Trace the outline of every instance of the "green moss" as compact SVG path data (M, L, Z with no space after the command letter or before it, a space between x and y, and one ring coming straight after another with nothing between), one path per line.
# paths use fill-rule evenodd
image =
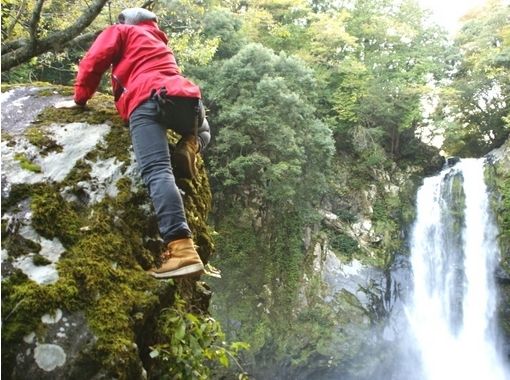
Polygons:
M209 180L205 171L203 162L199 156L197 165L198 171L198 175L192 180L180 179L176 179L178 185L184 192L183 200L185 205L186 217L191 230L193 231L193 238L195 243L198 247L198 252L204 263L208 262L210 257L214 252L214 244L212 239L213 231L203 218L203 215L208 215L211 209L212 201L212 195L210 189Z
M137 352L133 349L134 333L136 321L133 317L135 311L141 312L142 318L148 318L142 315L160 304L159 295L167 285L154 280L143 271L137 259L137 255L134 251L142 249L140 238L145 230L140 226L148 221L139 215L133 221L125 222L130 216L116 212L115 210L136 213L138 203L127 197L123 202L117 203L113 200L106 200L95 206L94 210L84 222L89 228L88 233L78 241L59 262L58 267L62 282L73 283L80 289L78 301L87 312L87 319L98 340L94 350L95 359L104 365L114 377L125 378L127 372L131 378L139 375L139 369L136 365L139 359Z
M399 190L399 194L387 194L384 189L379 189L377 197L372 205L373 211L371 218L373 225L373 231L382 239L371 244L370 253L365 252L362 256L356 257L361 261L380 268L387 268L392 264L395 253L403 250L404 243L401 232L403 228L410 224L414 218L415 212L414 202L417 186L409 180Z
M501 265L504 270L510 274L510 171L502 165L500 166L492 166L486 170L486 179L489 187L492 191L493 195L492 200L492 207L497 220L499 232L498 239L501 252Z
M2 83L0 87L1 88L1 92L4 93L12 90L18 88L26 88L26 84L14 83Z
M39 294L40 287L28 280L26 276L20 271L17 271L2 281L2 342L9 342L13 343L20 340L23 336L36 329L39 321L34 317L38 312L41 316L47 309L47 302L40 302Z
M486 165L485 170L485 181L490 191L491 199L491 206L497 222L499 232L498 237L498 241L501 252L499 266L508 274L510 274L510 160L506 156L504 159L494 164ZM505 283L498 283L498 289L500 296L500 300L498 308L499 322L502 332L506 338L510 337L510 317L509 313L510 307L510 285Z
M98 338L94 355L111 370L112 375L121 378L127 373L131 373L130 377L136 377L139 355L133 348L135 325L144 325L142 321L150 317L150 312L160 304L159 294L169 294L168 289L172 283L157 282L145 273L139 265L146 266L153 264L153 257L142 244L140 236L153 236L157 233L154 220L149 224L146 213L140 206L147 203L147 195L144 191L131 193L131 179L122 177L117 184L119 195L114 199L107 199L94 207L92 212L85 222L90 228L85 236L70 249L64 260L59 263L59 272L64 273L63 278L76 283L81 290L81 302L88 304L87 318L91 327ZM119 367L120 362L125 364L124 368ZM164 302L172 303L171 297Z
M57 109L53 107L49 107L45 109L39 114L34 122L34 126L28 130L27 135L34 145L46 147L46 151L52 150L51 139L43 133L44 127L55 123L64 124L76 122L92 124L107 124L111 126L111 130L105 138L105 142L95 151L89 153L85 158L89 160L106 159L114 157L123 162L129 162L130 158L130 147L131 143L128 129L118 114L111 96L103 94L97 93L88 102L86 108L68 109Z
M51 264L51 261L47 259L44 256L37 254L33 256L33 264L36 266L45 266Z
M63 182L65 186L72 186L76 185L79 181L86 181L91 179L91 173L92 169L90 164L86 160L82 159L77 161L75 165L66 177Z
M39 148L42 155L48 154L50 152L61 152L63 148L53 139L49 135L45 133L42 127L30 127L25 131L25 135L30 143Z
M40 286L30 280L20 271L16 271L2 281L2 344L3 348L10 348L2 350L2 357L12 360L12 356L15 355L15 348L23 336L33 331L40 331L42 327L40 318L43 314L51 312L58 307L66 307L70 308L73 304L72 299L78 292L77 288L61 282L53 285L45 286Z
M145 189L133 192L131 179L126 177L117 181L118 197L107 198L91 207L66 201L61 194L64 187L75 186L78 182L90 179L91 161L115 157L127 163L129 159L130 145L129 133L118 116L110 96L98 94L90 101L88 110L57 110L51 107L43 111L29 134L31 141L40 147L47 146L49 142L44 134L44 126L54 123L85 122L97 124L107 122L112 128L104 143L77 163L63 182L50 184L14 185L8 197L2 197L2 212L11 211L21 202L29 202L32 215L32 226L40 234L48 239L57 238L67 247L57 265L59 279L55 284L40 286L17 271L2 281L2 363L3 369L14 367L21 337L33 331L44 334L41 316L58 308L71 312L84 311L88 325L97 339L87 348L89 357L112 378L132 379L140 377L140 355L148 356L146 343L155 344L164 337L155 331L156 326L165 326L157 321L162 318L161 309L167 307L172 309L174 291L179 291L186 300L186 312L205 311L208 304L207 292L201 293L192 281L160 282L147 275L144 270L153 265L161 247L156 244L158 237L157 225L153 214L146 212L146 205L151 203ZM194 181L178 180L186 193L184 200L187 216L202 258L206 262L214 248L206 218L212 204L207 175L202 171ZM35 264L44 265L49 263L38 253L41 247L8 229L3 222L3 244L11 245L8 249L10 254L36 253L33 257ZM164 340L175 334L168 325ZM195 363L190 358L182 357L182 362ZM47 96L53 94L54 88L48 88ZM135 349L134 342L139 344L140 352Z
M74 91L73 87L54 84L50 83L41 82L39 83L35 83L36 85L41 86L42 86L38 93L39 96L52 96L58 94L58 95L67 96L72 96L74 95Z
M32 217L32 225L37 232L49 239L56 237L66 246L70 246L78 240L80 236L80 229L82 226L79 216L69 203L65 202L59 192L53 186L48 185L40 187L36 190L32 197L31 203Z
M41 249L41 245L37 243L18 234L11 235L9 234L3 234L2 244L3 246L11 257L18 257L32 253L38 253Z
M25 199L29 198L33 192L45 186L41 184L36 184L32 185L28 184L14 184L11 189L8 196L2 196L1 202L2 208L2 214L9 209Z
M330 235L330 243L331 247L339 256L343 258L347 261L350 261L353 257L359 250L359 246L358 242L349 236L344 233L340 232L331 232Z
M2 142L6 142L9 147L15 146L16 144L15 138L9 133L2 130L1 133L1 138Z
M47 313L52 313L58 308L69 310L76 310L77 304L75 300L80 291L72 284L60 281L53 285L41 286L29 280L21 271L17 271L2 280L2 373L9 374L15 365L16 356L19 351L19 345L25 335L35 331L37 335L43 335L45 328L41 321L41 316Z
M59 109L52 107L48 107L38 114L36 120L32 123L37 127L49 125L53 123L65 124L69 123L78 122L93 124L109 124L118 127L124 126L124 123L121 119L116 110L112 97L104 94L96 93L92 99L90 99L85 108L63 109Z
M142 271L131 252L129 242L123 239L121 235L110 232L109 234L92 234L86 237L73 247L63 260L59 261L58 268L64 282L75 283L80 290L79 301L82 307L86 309L88 322L98 339L94 349L94 355L97 361L103 364L115 377L126 378L126 373L130 373L132 378L136 376L138 359L137 352L133 349L135 320L133 316L135 310L146 312L159 304L158 288L166 285L155 281Z
M3 342L12 344L19 341L23 335L40 328L40 316L58 307L70 310L85 310L88 322L98 339L92 354L97 362L109 371L113 377L121 379L136 378L140 373L138 353L133 348L135 324L139 323L140 318L149 318L143 315L160 304L160 291L169 285L154 280L141 269L133 252L133 243L129 238L140 241L140 233L135 236L134 231L117 229L110 215L112 206L105 203L95 208L94 216L85 220L89 222L102 221L92 227L87 236L76 236L77 241L64 255L58 264L60 279L55 285L39 286L28 280L22 275L11 277L3 284L2 297L6 296L2 312L10 313L18 319L12 321L8 319L4 325L8 334L2 336ZM53 214L53 206L61 201L66 215L65 204L51 189L47 187L43 198L41 189L35 196L33 204L46 204L46 210L56 218L55 222L63 231L58 237L72 236L75 229L71 224L62 224L67 218ZM12 361L12 354L7 352L3 358ZM34 221L40 222L38 212L34 212ZM40 299L45 299L44 307L40 306ZM47 230L45 234L52 235L56 232ZM16 306L16 300L24 300L20 305ZM25 304L31 308L31 314L25 308ZM38 308L31 307L38 302ZM137 318L132 318L136 311Z
M130 162L130 147L131 143L129 134L129 130L124 127L116 126L111 129L109 134L105 137L105 141L104 148L100 150L100 153L98 159L106 159L114 157L123 162L128 163Z
M20 165L23 169L37 173L41 173L41 167L38 165L34 163L28 158L26 154L22 153L16 153L14 157L14 159L21 163L20 164Z
M506 337L510 337L510 320L508 311L510 308L510 286L507 284L499 284L498 289L499 294L500 292L501 301L498 307L499 320L499 324L503 332Z
M35 81L30 83L30 87L38 87L39 89L38 95L43 96L50 96L58 94L64 96L71 96L75 93L73 87L60 85L55 84L46 82ZM1 83L1 91L6 92L18 88L27 88L27 83Z

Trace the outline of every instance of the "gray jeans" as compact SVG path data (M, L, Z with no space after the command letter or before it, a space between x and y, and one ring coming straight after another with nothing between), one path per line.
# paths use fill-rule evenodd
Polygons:
M130 116L130 131L133 148L142 178L147 187L154 206L158 222L160 233L166 243L184 237L191 237L191 232L186 220L182 198L176 184L171 165L167 134L167 127L158 121L158 106L156 100L150 99L136 108ZM202 150L210 139L209 124L205 121L199 130L199 139Z

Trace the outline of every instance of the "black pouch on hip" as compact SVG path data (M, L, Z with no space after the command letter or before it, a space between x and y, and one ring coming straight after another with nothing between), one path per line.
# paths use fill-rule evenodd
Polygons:
M203 123L205 116L205 110L200 99L196 98L192 98L172 96L168 96L166 88L162 87L158 92L154 92L152 97L157 101L158 107L158 113L157 118L160 123L182 135L197 134L198 127Z

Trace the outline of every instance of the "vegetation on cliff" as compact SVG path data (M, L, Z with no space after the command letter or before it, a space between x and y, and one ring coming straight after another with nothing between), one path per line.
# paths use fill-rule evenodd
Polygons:
M63 374L50 376L89 378L97 373L121 379L140 378L145 367L149 378L208 378L214 363L227 365L233 355L246 346L241 344L227 345L219 324L207 312L210 293L205 283L193 281L160 282L150 277L143 271L153 265L162 248L147 193L136 176L130 174L131 159L128 131L116 116L112 99L108 96L97 94L86 111L56 110L49 105L38 115L32 115L35 121L19 135L16 131L9 140L9 149L17 149L23 137L40 153L34 159L48 155L48 147L56 144L46 127L57 124L62 130L74 122L87 122L90 126L109 122L110 130L84 158L78 161L62 181L41 180L35 183L9 183L13 178L3 179L2 216L2 248L6 254L2 264L2 375L8 378L23 378L23 369L16 363L24 338L35 332L38 344L52 342L42 318L45 314L54 315L59 309L69 316L84 312L86 324L94 338L80 347L80 357ZM207 262L214 249L211 229L206 222L212 201L207 175L201 169L194 181L179 179L179 186L183 190L186 213L202 258ZM39 283L21 271L18 260L26 257L36 266L56 265L49 259L56 251L40 255L42 239L61 242L64 251L56 264L58 278L48 283ZM93 202L92 167L108 159L119 166L120 174L114 183L115 193ZM33 101L45 96L41 89L32 96ZM175 365L175 348L179 349L179 366ZM51 95L58 95L59 88L53 88ZM31 170L20 161L21 170Z
M509 47L508 8L500 0L491 0L481 12L470 14L454 41L449 41L447 33L429 22L427 14L412 1L358 0L351 2L276 0L253 0L238 2L164 0L151 2L185 73L201 84L214 138L204 158L213 193L210 223L216 232L214 263L223 270L223 279L211 281L216 293L213 309L230 337L251 343L252 350L243 357L254 373L276 365L292 375L312 366L324 369L337 365L352 366L347 370L358 371L351 359L364 349L358 341L368 329L376 327L384 311L375 302L371 307L362 304L349 292L344 292L329 303L325 301L325 284L314 268L318 246L323 252L332 251L342 263L358 262L384 272L392 265L395 254L405 252L405 229L413 219L415 191L422 177L440 169L443 163L438 148L428 145L438 133L446 138L442 148L449 154L481 156L502 143L509 136ZM84 51L75 44L59 54L46 53L1 75L5 81L24 82L36 79L67 84L73 80L75 61ZM70 209L56 222L70 228L60 232L39 230L49 236L60 236L71 245L82 241L81 227L88 225L81 209ZM126 158L126 135L114 127L107 138L109 146L88 159ZM2 32L8 41L23 37L23 15L15 28L9 28L19 8L10 3L3 10ZM109 9L98 16L91 32L107 24L123 4L111 0ZM66 180L71 188L90 173L90 165L81 161ZM104 116L104 120L115 119L103 106L112 104L100 101L80 117ZM188 200L189 215L204 215L209 200ZM35 132L27 137L51 150L58 149L49 137ZM505 211L507 177L502 176L499 210ZM503 249L508 229L504 212L500 216ZM139 233L149 219L126 229L127 235ZM28 157L17 158L29 170L38 171ZM211 246L212 234L203 234L199 245ZM134 249L139 264L146 262L146 252ZM36 207L52 203L34 193ZM376 289L366 289L367 298L380 299ZM128 197L121 207L137 203ZM183 183L186 194L193 184ZM109 92L107 80L103 81L103 89ZM26 1L29 10L37 2ZM183 313L187 325L194 322ZM437 104L432 114L427 105ZM39 25L44 35L46 24ZM70 113L57 116L66 119ZM125 180L119 186L130 186Z

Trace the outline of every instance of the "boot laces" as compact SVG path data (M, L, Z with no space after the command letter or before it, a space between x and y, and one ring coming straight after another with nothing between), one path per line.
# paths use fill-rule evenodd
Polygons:
M161 253L160 258L162 262L164 262L168 261L171 257L171 253L169 249L168 249Z
M160 254L160 259L162 263L163 263L169 260L172 256L172 254L170 248L167 248L165 251ZM196 249L199 247L193 243L193 247Z

